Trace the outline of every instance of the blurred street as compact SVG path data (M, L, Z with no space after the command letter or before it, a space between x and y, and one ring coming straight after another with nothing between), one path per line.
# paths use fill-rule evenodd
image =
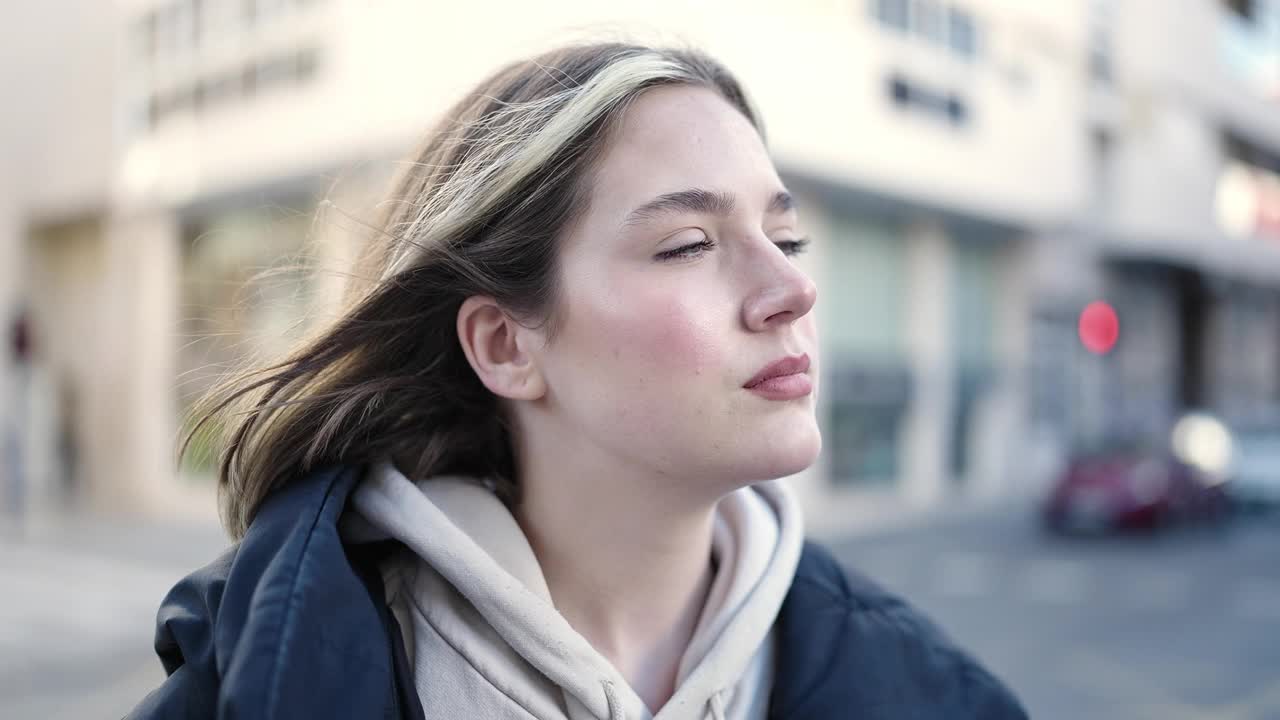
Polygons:
M832 546L843 560L911 599L1016 690L1034 718L1263 720L1280 717L1280 564L1280 517L1241 519L1222 531L1180 528L1161 535L1067 540L1043 535L1023 506L1008 505L962 516L938 516L926 525L867 534ZM151 649L154 612L162 596L179 577L215 556L225 542L217 528L131 525L99 518L83 518L20 536L0 534L0 566L6 593L0 608L0 718L119 717L161 680L163 673Z
M1064 524L1159 523L1173 516L1211 516L1234 502L1280 503L1280 0L844 0L824 3L656 2L443 3L300 0L79 0L4 4L0 87L11 111L0 118L0 666L0 720L119 717L164 678L151 646L157 605L176 580L213 559L228 542L215 523L220 456L240 417L231 406L203 422L203 399L240 370L274 369L311 343L352 327L353 302L422 268L416 263L379 264L392 245L431 250L439 239L503 237L513 203L471 193L526 188L552 154L492 167L525 179L467 184L472 161L438 164L412 149L451 132L446 113L482 78L504 67L534 67L563 78L563 98L586 90L568 59L510 64L568 44L623 41L702 49L740 79L768 136L767 151L799 220L759 229L814 240L790 261L819 291L811 313L822 457L792 480L809 529L849 564L915 603L1012 686L1035 718L1280 719L1280 513L1148 535L1068 539L1045 534L1027 498L1049 494ZM483 140L548 152L582 100L504 137L497 122ZM607 301L630 321L652 307L613 281L588 294L538 294L558 311L564 298ZM431 344L449 336L428 312L403 336L405 359L445 357ZM702 376L741 372L751 350L725 344ZM384 396L356 394L337 405L375 420ZM686 187L733 196L732 173L706 174ZM637 345L638 356L679 360L678 347ZM734 279L744 309L770 293ZM534 252L562 269L559 234ZM323 451L366 442L355 426ZM343 391L388 379L333 377ZM423 210L411 223L386 210L405 205ZM746 342L737 321L713 338ZM455 290L419 299L453 308ZM544 103L502 105L496 120ZM697 309L701 302L664 292L675 307ZM435 381L436 364L403 370ZM609 132L592 161L612 153ZM512 273L513 289L537 274ZM560 193L555 182L526 197Z
M858 539L838 546L840 558L920 606L1018 693L1033 718L1273 720L1280 715L1280 517L1242 518L1223 529L1179 528L1163 534L1096 538L1057 538L1041 532L1030 511L1010 511L939 523L934 529L916 529Z
M227 543L220 529L212 526L180 527L86 515L67 517L17 533L13 527L0 524L0 589L0 717L8 720L121 717L164 678L163 670L152 648L155 612L163 596L178 579L214 558Z

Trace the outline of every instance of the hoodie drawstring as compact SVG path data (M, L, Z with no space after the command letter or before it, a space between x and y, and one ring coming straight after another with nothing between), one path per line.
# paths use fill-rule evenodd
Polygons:
M720 690L712 695L709 702L712 720L726 720L726 713L724 701L724 690Z
M602 682L609 710L610 720L625 720L621 706L617 696L612 682L608 680L603 680Z

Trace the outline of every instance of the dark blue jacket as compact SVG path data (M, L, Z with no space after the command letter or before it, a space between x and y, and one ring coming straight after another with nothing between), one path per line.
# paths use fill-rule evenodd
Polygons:
M427 717L416 695L398 627L385 602L376 563L390 545L343 546L338 533L337 521L361 472L355 467L324 470L282 489L265 503L243 540L212 563L176 584L158 611L155 647L169 678L134 710L130 718L340 718L419 719ZM790 720L848 718L863 720L1001 720L1027 717L1017 701L1002 684L905 603L858 576L845 573L824 549L806 543L793 584L778 617L778 658L769 717Z

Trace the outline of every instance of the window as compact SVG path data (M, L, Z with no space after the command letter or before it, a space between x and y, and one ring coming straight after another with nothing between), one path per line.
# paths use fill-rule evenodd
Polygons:
M946 14L941 5L933 0L916 0L912 6L911 25L914 33L928 42L939 45L945 45L947 41Z
M155 10L144 14L137 23L134 30L134 42L138 57L148 62L154 59L157 48L157 29L158 19Z
M191 110L194 99L194 88L189 86L185 86L174 90L170 94L167 101L167 112L183 112Z
M288 0L243 0L243 16L246 26L252 26L270 20L275 16L286 10L289 4Z
M1221 0L1221 4L1229 11L1233 13L1245 21L1252 22L1256 19L1257 13L1257 5L1256 0Z
M1110 50L1110 39L1108 33L1101 28L1095 28L1091 34L1089 57L1089 75L1097 83L1101 85L1111 85L1113 80L1113 71Z
M236 97L240 92L240 83L241 77L239 73L219 73L206 78L199 82L196 86L196 97L195 104L198 109L214 107Z
M199 46L202 40L205 8L203 0L189 0L188 19L189 26L187 30L190 46L194 48Z
M172 56L180 46L179 35L179 24L181 20L177 6L162 6L155 11L156 24L155 35L156 58L167 58Z
M275 87L294 87L315 78L323 59L319 47L303 44L266 53L268 43L258 41L258 24L287 19L291 13L303 11L319 0L167 0L139 13L127 32L132 72L136 73L139 88L126 102L132 110L132 126L142 130L154 130L175 114L201 112L236 99L247 99ZM248 50L241 64L229 67L213 53L207 57L195 52L202 45L217 47L228 45ZM162 88L151 79L151 69L177 60L183 61L174 66ZM252 52L258 46L263 52Z
M824 429L830 461L829 470L833 483L845 485L855 484L864 485L893 483L899 476L901 429L911 398L911 378L905 364L888 366L873 364L866 365L853 360L838 360L829 375L831 382L829 415Z
M1234 133L1224 133L1222 142L1224 156L1237 161L1267 170L1273 173L1280 174L1280 153L1270 151Z
M967 59L973 59L977 54L977 43L976 28L974 18L968 11L952 6L948 11L948 36L950 49L957 55Z
M164 110L161 98L158 95L154 94L147 99L145 112L146 118L146 127L152 129L158 126L163 117Z
M235 366L246 356L272 356L284 351L306 329L316 297L315 276L299 267L289 267L287 258L304 256L309 227L310 204L298 198L280 198L284 211L268 210L258 206L234 209L205 217L189 219L182 231L182 264L180 272L180 338L178 361L183 381L177 389L182 418L189 418L190 404L221 378L221 369ZM213 436L197 436L193 454L184 458L183 472L201 476L213 470Z
M905 106L911 102L911 89L906 80L897 76L890 78L890 96L896 105Z
M955 94L926 87L895 73L889 76L887 86L889 95L895 106L905 110L918 110L945 119L954 127L966 124L969 118L968 106L964 99Z
M978 405L996 378L997 353L996 346L998 309L1001 302L997 251L989 235L958 233L953 246L950 271L949 306L954 368L953 404L951 422L951 447L950 466L953 476L959 481L971 468L970 453Z
M962 7L937 0L871 0L870 5L873 17L882 25L892 30L913 35L936 47L945 49L964 59L973 59L978 53L978 23L973 14Z
M899 475L900 427L912 395L912 376L906 360L907 342L905 286L911 279L900 228L892 224L848 217L836 217L831 229L832 242L828 243L824 303L836 310L824 318L824 392L830 403L824 433L833 483L892 483ZM866 308L875 308L876 312L858 312Z
M239 72L240 78L239 86L241 96L245 98L253 97L256 93L257 89L257 63L250 62Z
M285 55L266 58L257 65L256 72L259 89L277 85L285 85L291 83L295 76L296 63L293 55Z
M299 82L303 82L315 75L319 62L319 51L315 48L305 48L297 52L296 59L296 77Z
M1091 179L1094 213L1101 217L1106 215L1107 205L1111 195L1111 170L1114 140L1110 132L1103 128L1094 128L1089 133L1091 152Z
M874 8L875 17L883 24L888 27L905 32L909 29L909 11L908 0L872 0Z
M319 62L319 51L315 48L304 48L294 52L268 57L257 63L254 72L254 79L258 91L269 87L293 85L301 83L314 75Z

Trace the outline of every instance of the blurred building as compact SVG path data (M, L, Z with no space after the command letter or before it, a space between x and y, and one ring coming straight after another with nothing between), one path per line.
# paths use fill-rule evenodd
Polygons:
M117 395L127 392L118 373L108 370L105 360L112 347L105 336L115 333L122 341L128 330L120 319L106 326L100 321L111 316L103 306L114 297L105 287L103 225L110 208L108 194L114 138L115 73L113 67L115 9L108 3L79 2L69 13L67 3L19 3L4 7L4 40L0 44L0 87L4 88L7 111L0 121L0 329L5 340L0 365L0 516L52 502L73 492L69 486L75 452L103 457L129 441L123 418L111 410ZM13 340L21 325L22 349ZM50 324L62 325L57 333L47 332Z
M0 126L15 194L0 193L0 308L7 319L27 307L33 338L29 373L6 359L5 412L22 427L30 495L171 512L175 507L210 508L209 466L196 461L174 472L173 445L190 400L239 356L269 356L334 310L360 231L388 178L438 113L499 63L563 41L612 33L699 44L739 73L761 106L776 159L820 242L805 261L820 282L824 343L824 460L798 482L817 526L832 528L861 510L1032 490L1080 438L1157 428L1187 402L1258 414L1278 393L1280 257L1266 238L1275 238L1280 122L1276 121L1277 3L1201 0L1025 3L1012 0L807 0L791 3L658 0L628 9L577 0L533 6L488 7L392 0L121 0L10 8L3 71L34 111ZM1113 353L1096 357L1081 349L1074 326L1083 303L1104 296L1119 310L1123 331Z
M1101 372L1092 374L1088 395L1099 401L1080 418L1086 431L1099 436L1152 432L1167 427L1179 407L1209 407L1237 426L1272 419L1280 393L1280 295L1275 291L1280 281L1280 91L1280 4L1271 0L1234 0L1168 3L1151 0L1104 4L1095 40L1101 58L1090 98L1090 163L1095 204L1082 230L1098 242L1100 287L1114 302L1125 326L1115 352Z

